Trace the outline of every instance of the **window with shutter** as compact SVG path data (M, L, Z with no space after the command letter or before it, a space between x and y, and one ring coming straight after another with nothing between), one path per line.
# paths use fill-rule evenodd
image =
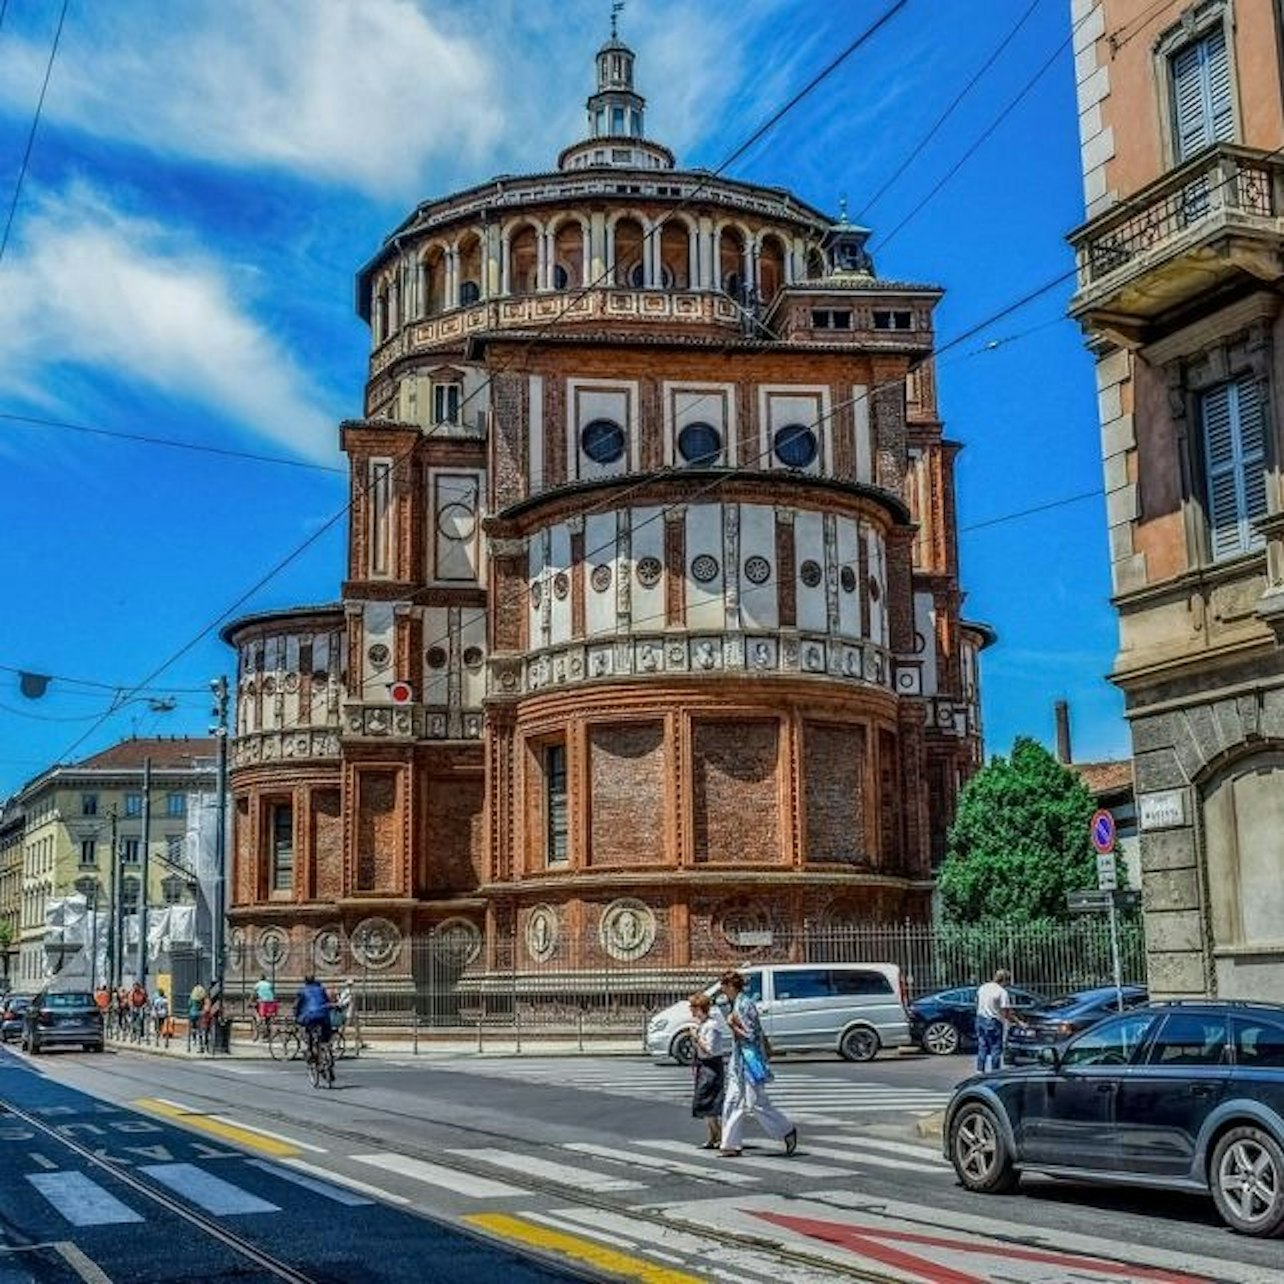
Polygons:
M1219 25L1200 39L1182 47L1172 56L1171 66L1176 159L1181 162L1214 142L1234 139L1235 123L1228 48L1224 28Z
M1251 376L1246 375L1211 388L1200 397L1211 553L1217 561L1262 547L1264 538L1251 526L1253 521L1267 512L1266 431L1260 384Z

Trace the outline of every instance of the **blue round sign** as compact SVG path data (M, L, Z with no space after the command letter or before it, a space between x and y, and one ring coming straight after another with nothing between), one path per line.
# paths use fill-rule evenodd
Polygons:
M1090 824L1090 833L1093 846L1098 853L1106 854L1114 849L1116 834L1116 826L1112 813L1103 809L1095 812L1092 817Z

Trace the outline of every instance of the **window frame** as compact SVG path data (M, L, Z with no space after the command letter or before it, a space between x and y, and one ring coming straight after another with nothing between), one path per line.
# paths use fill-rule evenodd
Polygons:
M141 817L143 810L143 794L136 792L127 792L124 797L123 812L125 817Z
M571 852L570 819L569 759L567 742L559 739L547 741L537 747L538 765L541 794L542 848L545 868L560 869L569 867ZM555 760L561 760L557 769L552 765ZM560 777L560 787L555 783Z
M292 896L296 887L295 833L293 800L284 798L268 801L264 834L268 897ZM281 843L280 822L282 817L288 818L288 859L282 859L285 848Z
M432 380L431 387L431 404L432 424L456 426L460 424L460 412L463 401L463 386L462 381L455 379ZM446 404L446 414L442 416L440 403L444 400Z
M1239 141L1243 135L1232 14L1227 0L1205 0L1204 4L1187 12L1180 21L1158 38L1153 49L1153 75L1160 125L1160 136L1166 169L1185 163L1181 158L1177 132L1175 59L1185 50L1207 39L1220 26L1225 42L1233 129L1229 139L1220 141Z
M167 818L175 819L185 817L187 813L186 808L186 795L181 792L171 792L166 795L165 814Z
M1270 479L1272 466L1270 399L1270 385L1251 371L1237 371L1194 391L1195 417L1199 466L1199 495L1204 517L1204 555L1208 564L1217 565L1248 555L1260 554L1267 544L1264 536L1254 529L1254 522L1271 513ZM1217 525L1214 512L1214 482L1225 476L1234 477L1236 545L1221 552L1217 546ZM1227 430L1230 436L1230 464L1214 471L1210 447L1208 410L1211 399L1223 391L1227 392ZM1252 388L1257 401L1257 414L1260 421L1260 450L1246 454L1243 448L1244 388ZM1260 514L1251 514L1247 487L1250 471L1261 476L1262 508Z

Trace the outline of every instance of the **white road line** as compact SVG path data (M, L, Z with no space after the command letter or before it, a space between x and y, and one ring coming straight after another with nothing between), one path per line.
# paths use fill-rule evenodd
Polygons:
M524 1209L522 1218L565 1232L587 1237L629 1251L637 1251L639 1246L636 1241L598 1229L585 1226L550 1215Z
M390 1152L380 1152L366 1155L351 1155L352 1160L449 1190L466 1197L483 1199L530 1195L528 1190L447 1167Z
M812 1178L851 1177L850 1170L814 1164L796 1157L788 1158L781 1153L779 1157L771 1157L746 1154L734 1159L721 1159L711 1152L709 1163L739 1169L748 1168L769 1170L778 1174L783 1171L804 1177ZM687 1143L656 1139L658 1140L635 1140L632 1144L650 1149L665 1151L678 1151L689 1154L690 1149Z
M302 1150L320 1154L328 1153L326 1148L303 1142L293 1137L260 1127L226 1115L218 1114L209 1114L207 1118L259 1135L279 1141Z
M325 1182L332 1183L372 1197L377 1200L408 1206L412 1201L402 1196L340 1173L327 1170L297 1158L283 1158L280 1163L312 1175Z
M865 1165L945 1176L953 1171L937 1163L927 1163L902 1159L896 1159L886 1155L862 1153L858 1150L843 1150L821 1146L809 1145L805 1137L800 1142L801 1151L805 1154L839 1160L851 1164Z
M142 1166L139 1171L168 1187L176 1193L216 1216L238 1215L281 1211L279 1207L192 1164L176 1163Z
M725 1169L715 1170L697 1164L645 1155L591 1143L564 1143L563 1149L631 1165L714 1181L726 1185L741 1186L758 1184L759 1178Z
M941 1152L932 1148L888 1139L871 1137L860 1134L848 1134L829 1137L816 1137L816 1143L824 1145L851 1146L858 1150L865 1148L884 1151L942 1166L948 1166L948 1162Z
M91 1226L143 1222L143 1217L82 1173L71 1171L58 1171L26 1174L27 1179L67 1222L75 1226Z
M576 1188L595 1191L645 1190L645 1184L625 1179L597 1174L582 1168L577 1168L519 1153L490 1148L474 1149L451 1149L448 1153L475 1160L525 1175L553 1181Z
M261 1159L251 1159L246 1163L268 1173L273 1176L291 1183L342 1205L353 1207L370 1205L373 1201L369 1198L331 1184L328 1180L319 1179L286 1169L275 1164Z
M60 1241L51 1246L76 1274L84 1284L113 1284L106 1273L72 1241Z

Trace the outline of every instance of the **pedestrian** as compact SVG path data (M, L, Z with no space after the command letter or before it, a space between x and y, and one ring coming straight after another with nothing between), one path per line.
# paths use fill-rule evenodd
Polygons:
M188 1032L187 1047L190 1052L194 1047L199 1051L204 1051L202 1019L207 998L207 992L204 986L198 981L191 990L188 1002Z
M1022 1019L1012 1006L1007 987L1012 977L1007 969L1000 968L995 972L992 980L981 985L977 990L976 1027L976 1070L981 1073L1002 1068L1003 1050L1007 1026L1013 1022L1021 1023Z
M693 1117L706 1119L707 1137L700 1145L700 1149L715 1150L721 1147L721 1121L726 1087L726 1062L732 1040L726 1022L705 993L696 993L690 997L690 1011L698 1026L693 1033L694 1054L693 1063L694 1076L692 1110Z
M170 1016L169 1003L164 991L159 988L152 1002L152 1012L153 1024L156 1042L158 1047L162 1045L168 1049L172 1033L172 1020Z
M720 1156L737 1157L743 1154L741 1136L746 1119L752 1114L770 1137L783 1141L786 1155L793 1155L797 1145L797 1129L787 1116L771 1103L765 1086L773 1078L769 1064L769 1054L757 1007L745 990L744 977L737 971L727 971L720 979L721 989L732 1006L728 1022L734 1042L727 1074Z
M135 980L129 992L128 999L130 1012L129 1017L129 1030L131 1039L135 1042L145 1041L146 1035L146 1011L150 1005L148 994L140 980Z

